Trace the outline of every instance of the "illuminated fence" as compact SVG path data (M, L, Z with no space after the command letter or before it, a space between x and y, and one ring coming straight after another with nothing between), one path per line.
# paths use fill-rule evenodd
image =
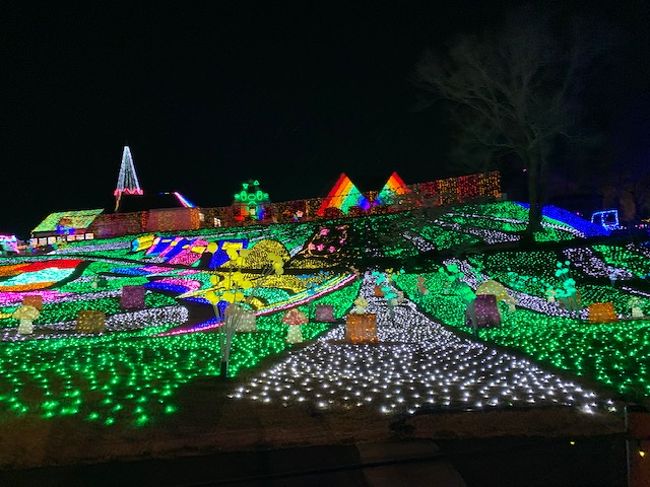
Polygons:
M392 213L421 208L442 206L481 201L493 201L501 198L500 175L498 171L444 179L429 182L407 185L408 192L396 196L390 204L373 204L377 199L377 191L362 194L370 203L369 208L364 209L357 206L350 207L343 211L335 206L328 207L319 216L319 209L330 202L325 198L317 198L265 204L264 218L260 220L252 218L242 222L240 209L234 206L207 208L183 208L152 210L145 212L132 213L102 214L93 222L89 230L95 234L95 238L106 238L120 235L153 232L165 232L177 230L192 230L207 228L311 221L316 220Z

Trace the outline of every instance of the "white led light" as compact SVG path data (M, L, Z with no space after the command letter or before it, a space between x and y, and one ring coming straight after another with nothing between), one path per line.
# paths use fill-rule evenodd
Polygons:
M383 414L412 413L424 402L427 408L476 409L534 405L539 406L558 405L582 407L585 412L592 412L602 404L603 411L613 402L599 399L593 391L584 390L580 385L545 371L530 361L501 352L474 341L462 338L420 313L410 301L406 300L401 305L393 307L393 318L384 300L374 296L374 279L366 274L360 293L369 303L369 312L377 314L378 344L358 345L344 343L344 327L340 325L299 351L291 354L279 363L251 380L241 393L249 398L257 383L269 385L269 396L289 402L309 402L320 408L345 409L374 403ZM272 384L286 384L296 393L286 399L275 390ZM588 398L590 404L586 405L574 397Z

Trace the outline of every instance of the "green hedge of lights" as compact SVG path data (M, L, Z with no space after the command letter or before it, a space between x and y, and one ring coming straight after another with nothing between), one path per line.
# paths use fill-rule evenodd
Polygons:
M592 379L616 390L620 393L636 398L650 396L650 323L646 321L630 321L607 324L592 324L573 319L550 316L519 308L513 313L502 312L503 322L499 328L480 329L479 335L483 340L518 350L535 359ZM421 274L430 292L424 296L417 290L417 276L410 274L395 275L395 283L424 310L445 324L469 331L464 322L464 304L458 293L448 289L440 273Z
M174 325L170 325L129 332L117 332L105 335L24 341L0 346L0 419L4 416L36 415L45 418L75 416L109 426L116 423L144 426L163 416L178 411L173 396L179 387L199 377L220 375L219 333L195 333L166 336L156 336ZM281 322L283 312L258 318L258 332L235 334L232 347L229 374L236 375L243 370L254 366L267 357L281 352L292 346L286 343L287 326ZM351 305L359 290L360 281L320 298L315 303L334 304L337 318L341 316ZM320 323L303 324L303 336L309 340L332 326Z
M606 263L628 270L638 277L644 278L650 274L650 260L647 256L640 253L631 248L620 245L596 245L592 248L598 252Z

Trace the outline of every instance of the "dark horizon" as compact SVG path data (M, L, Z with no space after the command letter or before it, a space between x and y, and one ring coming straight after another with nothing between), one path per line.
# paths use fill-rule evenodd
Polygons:
M343 171L364 191L380 189L393 170L409 184L458 174L448 163L451 130L440 107L417 111L418 92L411 80L415 64L426 47L442 48L454 35L496 25L516 2L494 5L466 0L442 5L414 1L399 7L386 3L315 9L306 5L277 7L247 1L207 8L196 5L172 7L103 4L68 10L52 5L37 7L18 5L5 11L4 140L2 150L6 194L0 220L0 230L24 238L49 212L104 207L116 186L123 145L130 145L141 186L146 192L178 191L199 206L228 206L243 180L258 179L273 202L324 196ZM606 20L625 37L610 68L590 82L585 105L591 124L605 135L601 155L619 164L646 160L650 71L644 55L650 44L646 27L650 18L648 5L640 2L583 6L550 2L568 14L591 14Z

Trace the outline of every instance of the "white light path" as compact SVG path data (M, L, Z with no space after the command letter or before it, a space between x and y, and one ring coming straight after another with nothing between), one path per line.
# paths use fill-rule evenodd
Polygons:
M460 337L422 314L408 301L394 309L394 320L383 302L372 295L374 282L366 276L362 292L370 304L370 311L378 313L378 335L380 343L376 345L354 345L343 342L344 328L342 324L303 349L292 352L281 362L258 375L232 393L230 397L288 406L298 403L306 403L323 410L344 410L354 408L372 408L387 414L412 414L421 409L460 410L479 410L491 408L559 406L574 406L586 412L615 409L613 401L601 397L576 383L544 370L530 361Z
M411 231L407 231L402 234L403 238L409 241L421 252L433 251L436 247L432 243L428 241L424 238L416 233Z
M571 265L579 269L587 275L597 277L608 277L615 274L617 280L624 280L631 279L635 276L629 271L606 264L594 251L588 248L568 248L563 250L563 254L571 261Z
M182 324L186 322L189 314L188 309L183 306L166 306L110 315L106 317L105 332L114 332L134 330L172 323ZM77 336L97 336L101 334L77 334L73 333L76 327L76 320L41 325L34 323L34 334L28 335L17 334L17 327L5 328L0 331L0 342L12 342L39 339L69 338ZM47 330L47 334L39 334L39 330Z

